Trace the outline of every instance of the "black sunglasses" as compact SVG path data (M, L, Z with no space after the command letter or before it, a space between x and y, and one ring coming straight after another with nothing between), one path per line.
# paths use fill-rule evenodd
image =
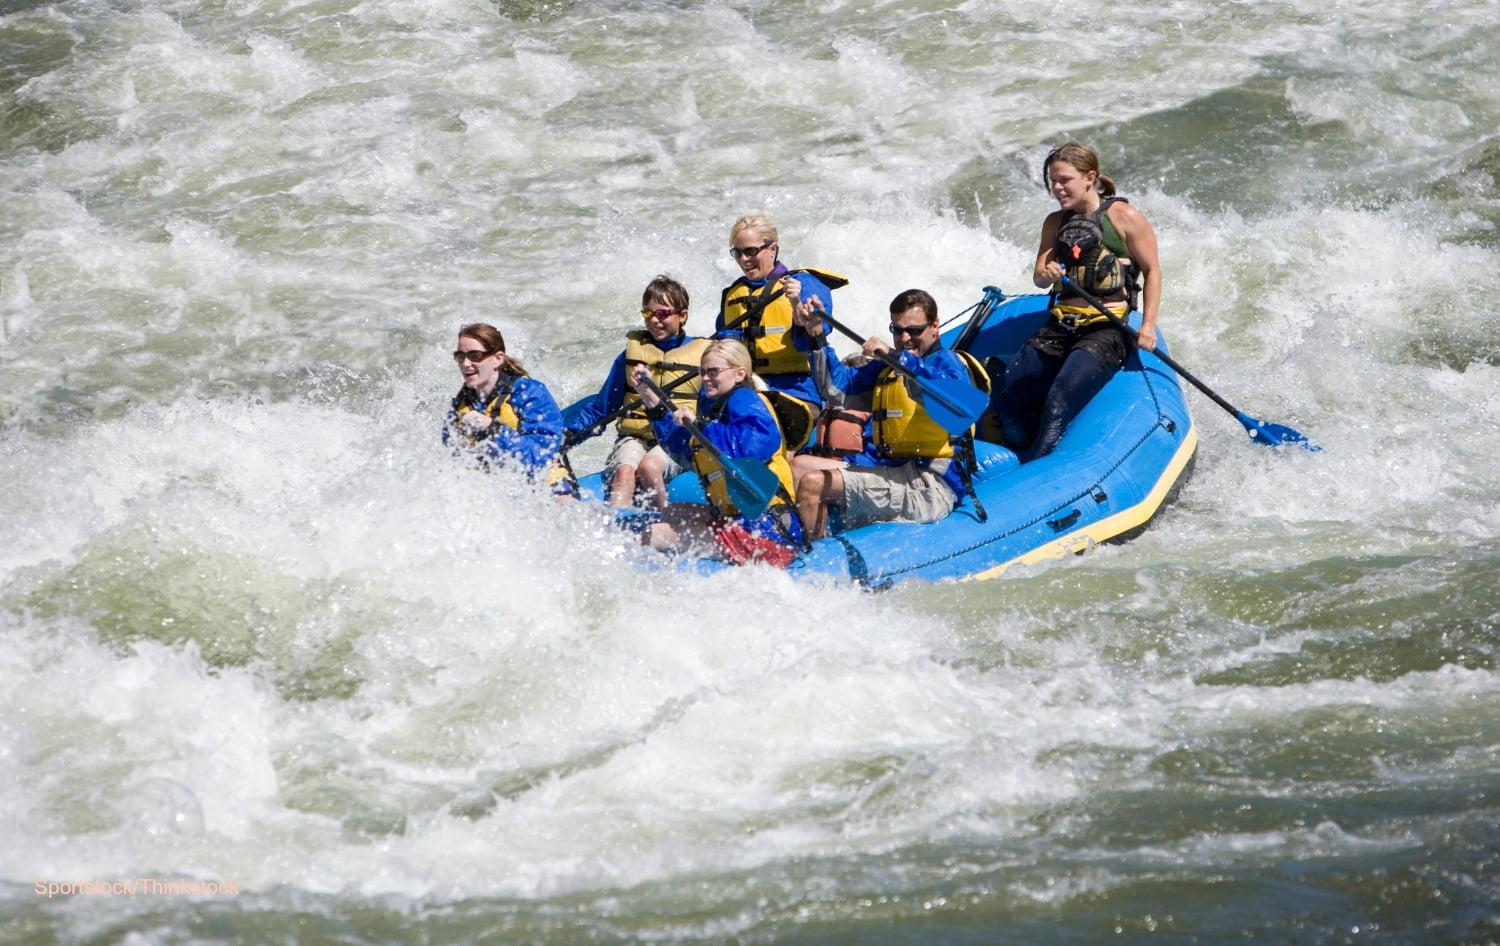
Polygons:
M735 247L730 247L730 254L734 259L738 260L743 258L755 256L774 245L775 241L771 241L756 247L749 247L745 248Z
M498 353L491 351L471 351L456 350L452 352L453 360L457 363L461 363L466 359L472 363L478 363Z
M907 326L899 326L893 323L889 327L892 336L898 338L904 335L916 337L925 332L931 323L925 323L922 325L913 327Z

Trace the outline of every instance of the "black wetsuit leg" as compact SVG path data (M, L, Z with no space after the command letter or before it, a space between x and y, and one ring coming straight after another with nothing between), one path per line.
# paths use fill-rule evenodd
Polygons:
M1118 363L1108 366L1101 364L1097 357L1085 348L1079 347L1074 349L1067 357L1048 391L1042 408L1040 424L1035 438L1030 447L1021 457L1023 463L1046 455L1051 452L1070 423L1120 367Z
M1024 344L1007 364L1003 386L992 396L991 409L999 422L1006 444L1018 452L1031 442L1037 429L1040 408L1047 392L1063 363L1062 357L1040 351L1031 344Z

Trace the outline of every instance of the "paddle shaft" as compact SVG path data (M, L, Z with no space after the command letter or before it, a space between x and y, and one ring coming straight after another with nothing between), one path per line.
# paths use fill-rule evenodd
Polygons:
M610 423L617 419L630 409L630 405L623 404L599 419L587 429L591 431L590 436L594 436ZM659 390L663 393L668 392L699 377L698 372L692 372L675 379Z
M703 433L702 429L694 419L679 420L680 424L686 428L720 464L727 466L726 458L719 449ZM656 394L663 405L672 403L667 394L667 390L658 385L649 378L642 378L641 383L649 390Z
M763 312L765 308L786 294L778 279L774 289L765 288L758 294L752 293L747 296L746 310L731 321L726 321L720 331L740 330L741 326L752 321Z
M983 329L990 316L1005 298L1004 294L997 286L985 286L983 297L978 307L955 341L952 347L956 350L968 351L974 340Z
M941 402L950 411L956 414L965 414L965 408L946 396L933 385L915 374L900 363L898 359L887 352L876 351L873 356L899 375L913 383L926 394ZM831 315L824 312L817 312L818 317L829 325L863 346L866 339Z
M1239 418L1243 413L1164 352L1153 349L1153 354L1229 413ZM1083 299L1108 318L1134 341L1138 342L1139 336L1137 331L1131 327L1100 300L1077 285L1070 277L1064 276L1062 280L1063 285L1076 296Z
M755 519L762 514L774 498L780 486L779 478L763 462L751 458L737 459L729 458L707 438L696 420L684 419L678 421L719 464L728 480L727 487L731 501L746 518ZM643 384L665 403L669 403L663 390L648 378L642 378Z

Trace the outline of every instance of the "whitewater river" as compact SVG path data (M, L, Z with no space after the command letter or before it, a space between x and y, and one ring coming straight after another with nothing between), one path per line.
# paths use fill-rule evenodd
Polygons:
M1489 943L1500 941L1500 52L1496 0L1230 3L646 0L0 0L0 942L24 944L873 943ZM709 578L649 571L593 509L561 509L512 480L455 465L435 437L458 376L448 355L460 322L489 319L565 404L597 386L653 274L674 273L693 293L690 329L706 330L729 277L728 225L751 207L774 213L786 260L848 274L839 313L876 332L896 291L921 285L952 315L989 284L1024 292L1047 197L1039 159L1068 138L1085 140L1159 233L1167 286L1160 321L1178 359L1247 411L1309 433L1324 453L1267 451L1195 392L1200 460L1181 496L1138 541L981 583L863 591L752 568ZM595 440L574 461L596 469L608 444Z

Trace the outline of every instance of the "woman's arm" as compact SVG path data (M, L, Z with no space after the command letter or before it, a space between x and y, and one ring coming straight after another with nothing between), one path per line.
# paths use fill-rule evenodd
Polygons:
M1054 211L1045 218L1041 234L1037 257L1034 265L1033 282L1037 288L1049 289L1059 281L1064 273L1063 269L1054 256L1055 244L1062 216L1062 211Z
M556 459L562 447L564 426L560 410L544 384L528 377L520 377L515 380L511 403L518 417L519 429L514 431L500 424L493 424L487 446L491 455L497 459L514 458L533 471L540 470Z
M1143 214L1128 203L1120 201L1110 205L1107 213L1124 240L1130 258L1140 269L1144 279L1142 306L1142 325L1138 332L1139 348L1153 350L1156 344L1156 325L1162 289L1162 276L1159 259L1157 240L1152 226Z

